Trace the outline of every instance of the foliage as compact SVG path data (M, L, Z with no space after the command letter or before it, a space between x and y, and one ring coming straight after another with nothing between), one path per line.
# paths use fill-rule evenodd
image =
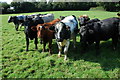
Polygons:
M47 11L52 11L57 10L55 11L66 10L88 10L92 7L103 6L103 8L107 11L120 11L120 4L117 2L48 2L50 3L44 2L11 2L11 3L9 6L7 3L0 3L0 5L2 4L2 12L5 13L17 13L28 12L32 12ZM11 10L8 8L13 7L14 7L14 10Z
M10 6L10 5L5 2L1 3L0 4L0 10L1 8L0 12L2 10L3 13L7 13L8 9Z
M105 2L100 4L103 6L106 11L120 11L120 3L118 2Z

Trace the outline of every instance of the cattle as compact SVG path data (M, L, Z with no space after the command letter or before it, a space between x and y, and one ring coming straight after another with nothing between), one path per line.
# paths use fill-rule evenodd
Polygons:
M26 39L26 51L30 50L28 49L29 47L29 38L31 40L36 39L34 41L35 45L35 49L37 49L37 45L38 41L37 36L37 31L32 30L32 26L37 26L39 24L43 24L44 22L40 17L39 18L35 19L37 18L27 18L27 20L25 22L25 26L26 26L24 31Z
M56 19L48 23L40 24L39 24L36 26L37 30L37 37L41 39L41 44L43 44L43 48L42 52L45 52L47 50L45 48L47 43L49 43L49 47L48 45L49 49L49 53L52 54L52 49L51 51L52 44L52 40L54 37L54 31L49 29L49 28L55 24L55 23L60 21L60 19ZM33 28L34 30L36 29L34 28Z
M86 22L90 20L89 16L85 15L83 15L78 18L79 24L79 26L82 26L86 24Z
M50 22L54 20L54 14L39 14L39 18L40 17L43 19L44 23Z
M81 42L84 48L85 51L87 46L87 45L91 44L95 42L96 44L95 43L96 49L96 55L100 53L99 50L99 45L101 40L105 41L111 38L112 38L113 49L115 50L117 45L119 35L120 31L119 32L120 26L119 27L120 22L120 18L114 17L112 18L110 18L102 20L96 22L92 22L85 25L81 27L80 26L80 30Z
M26 16L22 15L18 15L20 16L9 16L8 20L8 24L9 23L13 22L15 26L16 31L18 31L19 26L21 23L21 26L24 26L24 23L26 19Z
M73 14L72 16L68 16L66 17L62 20L54 25L55 35L55 36L59 50L58 57L62 56L61 55L62 49L63 46L64 48L64 53L65 55L64 60L68 59L67 58L67 54L70 43L70 39L73 38L74 42L74 47L75 49L76 37L76 33L78 32L76 32L78 29L78 24L75 16Z

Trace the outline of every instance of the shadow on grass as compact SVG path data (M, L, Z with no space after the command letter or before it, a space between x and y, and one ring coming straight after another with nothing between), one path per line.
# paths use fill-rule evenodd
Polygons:
M74 51L72 44L73 44L72 41L69 49L69 53L68 55L69 59L74 60L72 61L83 60L91 62L99 63L101 66L103 70L107 71L112 70L116 68L120 68L120 60L119 62L120 58L120 41L118 44L116 51L113 51L112 46L112 41L104 41L106 42L102 42L100 45L100 55L96 56L95 53L95 45L93 44L89 46L86 52L87 53L82 54L84 53L81 53L82 46L81 48L80 42L77 42L77 47Z

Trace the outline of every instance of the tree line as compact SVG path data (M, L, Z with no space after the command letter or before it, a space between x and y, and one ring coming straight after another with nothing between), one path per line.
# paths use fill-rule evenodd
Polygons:
M3 3L0 3L1 8L0 9L1 9L3 14L8 13L17 13L30 12L34 12L49 11L59 11L63 10L61 11L66 10L88 10L92 7L103 6L103 8L107 11L120 11L120 6L119 2L106 2L108 3L104 2L48 2L50 3L44 2L11 2L11 4L7 4L6 2L1 2Z

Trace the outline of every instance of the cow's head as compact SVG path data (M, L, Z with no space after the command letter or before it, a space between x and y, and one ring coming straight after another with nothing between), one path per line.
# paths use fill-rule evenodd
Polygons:
M37 35L40 39L41 37L42 39L43 35L45 28L44 26L39 26L41 25L37 26Z
M14 22L14 20L18 17L14 16L9 16L8 21L8 23L13 22Z
M43 26L38 25L37 28L37 37L41 38L40 39L40 43L42 44L43 42L43 38L45 35L44 36L45 31L45 27Z
M80 27L80 33L81 41L84 41L82 42L89 40L89 38L92 37L90 36L94 34L94 29L90 27L93 27L95 25L91 24L87 24L87 25Z
M86 22L90 20L90 18L86 15L82 15L84 16L80 16L78 19L78 20L80 24L80 26L84 25Z
M65 25L63 22L59 22L54 25L55 29L54 27L55 31L55 37L58 42L61 42L65 39L69 39L71 34L70 31L70 27Z

